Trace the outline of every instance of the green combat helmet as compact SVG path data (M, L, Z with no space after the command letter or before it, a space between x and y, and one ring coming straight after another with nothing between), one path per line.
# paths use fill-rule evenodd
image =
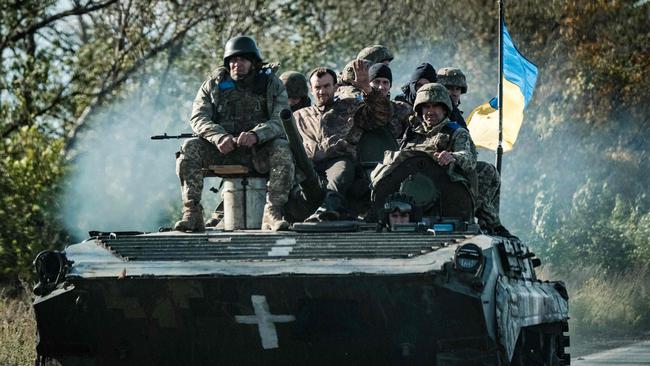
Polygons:
M227 41L225 46L223 59L225 68L228 68L228 61L231 57L243 55L247 55L252 56L255 61L260 62L262 61L262 57L254 39L250 37L246 36L236 36Z
M294 71L286 71L279 77L285 86L289 98L302 98L308 96L308 90L307 81L306 77L302 74L298 72Z
M394 57L387 47L380 45L374 45L365 48L361 50L357 56L358 59L365 59L369 60L374 63L378 63L386 61L392 61Z
M424 104L429 103L439 103L444 105L447 109L448 115L452 110L452 102L448 92L445 86L439 83L428 83L421 87L417 92L414 104L413 110L417 113L419 113L419 107Z
M461 94L465 94L467 91L467 86L466 77L460 69L452 67L446 67L438 70L437 75L437 82L447 87L452 86L459 87L461 90Z

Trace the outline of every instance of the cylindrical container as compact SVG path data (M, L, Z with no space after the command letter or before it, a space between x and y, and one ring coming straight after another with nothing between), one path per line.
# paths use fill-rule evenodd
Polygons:
M260 178L244 177L246 178L224 178L223 191L224 217L224 230L250 229L260 229L261 226L266 194L266 179Z
M262 224L264 205L265 207L267 188L267 182L266 178L252 177L247 179L248 183L246 186L246 229L260 229Z

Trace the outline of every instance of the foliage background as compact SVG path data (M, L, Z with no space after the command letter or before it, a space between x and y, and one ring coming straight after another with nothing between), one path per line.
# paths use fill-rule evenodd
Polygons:
M427 60L437 68L453 65L465 70L471 89L462 102L467 112L496 93L497 1L480 0L442 1L318 1L295 0L226 2L129 0L9 1L0 4L0 281L9 285L31 276L30 262L41 249L61 247L80 238L95 222L111 222L114 229L149 216L137 229L150 230L173 221L178 214L177 183L172 175L174 145L153 146L145 141L150 133L188 131L187 120L193 95L205 76L220 63L223 43L232 36L246 33L256 38L266 60L281 62L283 71L293 69L306 73L316 65L341 67L366 45L380 43L394 50L395 92L417 64ZM650 246L650 167L647 144L650 97L650 2L643 0L552 0L541 5L536 0L507 1L506 23L521 52L538 65L541 74L515 149L504 158L501 213L507 227L533 246L554 276L570 278L575 315L578 310L582 329L605 329L613 322L597 315L608 306L601 298L611 296L627 304L633 315L612 320L624 330L650 329L649 295L643 281L612 282L633 276L649 280ZM132 187L145 187L157 173L162 176L153 196ZM143 204L156 210L128 210Z

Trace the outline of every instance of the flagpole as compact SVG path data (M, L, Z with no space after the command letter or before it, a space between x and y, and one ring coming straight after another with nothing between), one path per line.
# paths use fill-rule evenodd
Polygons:
M504 5L503 0L499 0L499 40L498 44L499 46L498 59L499 63L498 96L498 116L499 128L498 143L496 155L496 168L500 174L502 169L503 141L503 44L504 10Z

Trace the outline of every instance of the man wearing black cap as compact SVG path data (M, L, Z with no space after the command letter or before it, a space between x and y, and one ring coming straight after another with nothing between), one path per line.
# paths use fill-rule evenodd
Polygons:
M409 122L409 118L412 113L412 107L404 101L391 101L392 111L391 117L387 126L393 136L397 139L401 137ZM388 66L382 63L375 63L369 70L369 74L370 84L372 88L381 92L386 98L390 100L390 89L392 86L392 71Z
M248 166L262 174L269 173L269 180L262 229L275 230L288 229L288 223L283 219L282 210L293 182L294 172L293 159L279 115L280 111L289 107L285 88L272 69L263 64L261 55L254 40L246 36L237 36L226 42L222 66L216 69L201 86L194 101L190 121L192 130L200 137L186 140L177 154L176 170L181 182L183 205L183 218L175 224L174 229L181 231L200 231L204 230L203 211L200 202L205 172L210 165L239 164Z
M436 71L430 63L421 63L412 74L409 82L401 87L403 94L394 99L405 102L412 106L415 101L417 90L424 85L428 83L433 83L437 81Z

